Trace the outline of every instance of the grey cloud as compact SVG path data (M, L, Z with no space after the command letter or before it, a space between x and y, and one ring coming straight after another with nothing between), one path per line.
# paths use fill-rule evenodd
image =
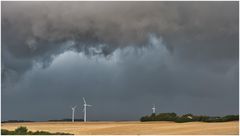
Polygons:
M89 109L89 116L91 120L137 120L140 116L151 113L151 104L156 103L158 112L176 112L180 114L189 112L197 114L214 115L234 114L238 112L238 99L237 64L226 73L213 72L202 68L196 68L176 62L177 60L167 49L161 40L153 37L149 42L148 48L138 48L130 47L114 51L111 57L98 56L88 57L81 53L70 51L64 53L55 58L49 67L43 69L36 64L34 68L26 74L24 80L22 80L12 88L5 89L2 94L3 98L3 118L6 119L18 118L23 119L38 120L68 118L71 105L82 104L81 97L85 96L94 107ZM77 118L82 118L81 108L77 109ZM18 111L16 115L13 107L18 106L24 109ZM32 111L27 109L31 107Z
M101 48L101 54L109 55L117 48L122 48L128 46L143 46L146 44L148 35L152 33L158 36L162 36L166 43L167 48L178 53L180 57L191 60L200 61L234 58L238 55L238 46L234 46L238 43L238 7L237 2L3 2L2 9L2 31L3 35L2 42L2 47L5 50L1 56L6 57L8 52L22 63L21 69L14 68L18 66L11 65L9 61L15 61L10 59L4 59L2 63L6 69L14 70L20 74L32 68L34 61L42 61L43 63L50 64L52 55L57 55L68 49L73 49L79 51L83 51L89 55L89 47ZM72 41L74 44L70 47L63 43ZM98 47L99 43L105 44L107 46Z

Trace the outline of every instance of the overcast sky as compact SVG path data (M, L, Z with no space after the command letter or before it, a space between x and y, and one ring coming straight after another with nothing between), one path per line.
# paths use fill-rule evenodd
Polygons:
M78 105L76 112L76 118L83 118L82 106L83 104L82 97L86 98L87 103L93 105L88 110L88 120L138 120L142 115L151 114L152 105L156 104L156 112L175 112L179 114L191 113L199 115L215 115L238 114L238 103L239 97L238 82L239 18L239 6L237 2L2 2L2 62L2 99L1 103L2 109L2 120L41 120L71 118L71 106Z

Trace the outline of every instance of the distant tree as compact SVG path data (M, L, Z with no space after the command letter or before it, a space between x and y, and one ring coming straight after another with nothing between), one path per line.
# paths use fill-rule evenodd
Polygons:
M157 115L156 114L156 119L154 120L161 121L173 121L177 118L177 114L175 113L161 113Z
M189 113L181 116L184 117L188 118L189 117L193 117L193 115Z
M235 121L239 120L239 115L227 115L222 118L224 121Z

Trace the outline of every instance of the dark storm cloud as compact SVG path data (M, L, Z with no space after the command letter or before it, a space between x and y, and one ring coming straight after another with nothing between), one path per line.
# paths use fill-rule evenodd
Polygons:
M81 102L81 97L86 96L91 103L95 106L92 110L100 114L91 116L95 119L136 119L147 111L153 103L157 103L161 108L158 112L173 111L180 113L191 112L198 114L210 114L219 115L238 112L238 10L238 2L233 2L2 2L2 96L3 118L8 119L15 118L36 119L59 118L68 115L69 106ZM17 115L13 107L27 107ZM29 107L36 110L29 111ZM55 107L54 111L50 107Z
M13 70L20 74L30 69L33 65L33 61L40 61L47 64L51 61L51 56L60 54L68 49L74 49L78 51L85 51L88 55L89 51L89 47L95 47L102 43L106 45L101 47L100 53L107 55L114 51L117 48L131 45L140 46L145 45L147 38L150 33L154 33L158 36L162 36L167 43L169 49L177 50L180 56L187 58L195 58L199 60L224 59L233 58L238 55L238 47L236 45L238 41L238 7L237 2L3 2L2 9L2 25L3 39L2 37L3 58L7 57L8 59L3 59L4 71ZM65 42L72 42L72 44L62 44ZM16 63L11 63L13 61L21 63L20 65Z

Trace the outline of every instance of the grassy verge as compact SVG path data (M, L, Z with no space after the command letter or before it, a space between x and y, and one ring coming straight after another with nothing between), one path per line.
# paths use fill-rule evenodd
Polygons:
M22 126L17 128L13 131L10 131L5 129L1 129L1 135L72 135L74 134L67 133L63 133L59 132L55 133L51 133L46 131L35 131L37 132L27 131L29 130L25 127Z

